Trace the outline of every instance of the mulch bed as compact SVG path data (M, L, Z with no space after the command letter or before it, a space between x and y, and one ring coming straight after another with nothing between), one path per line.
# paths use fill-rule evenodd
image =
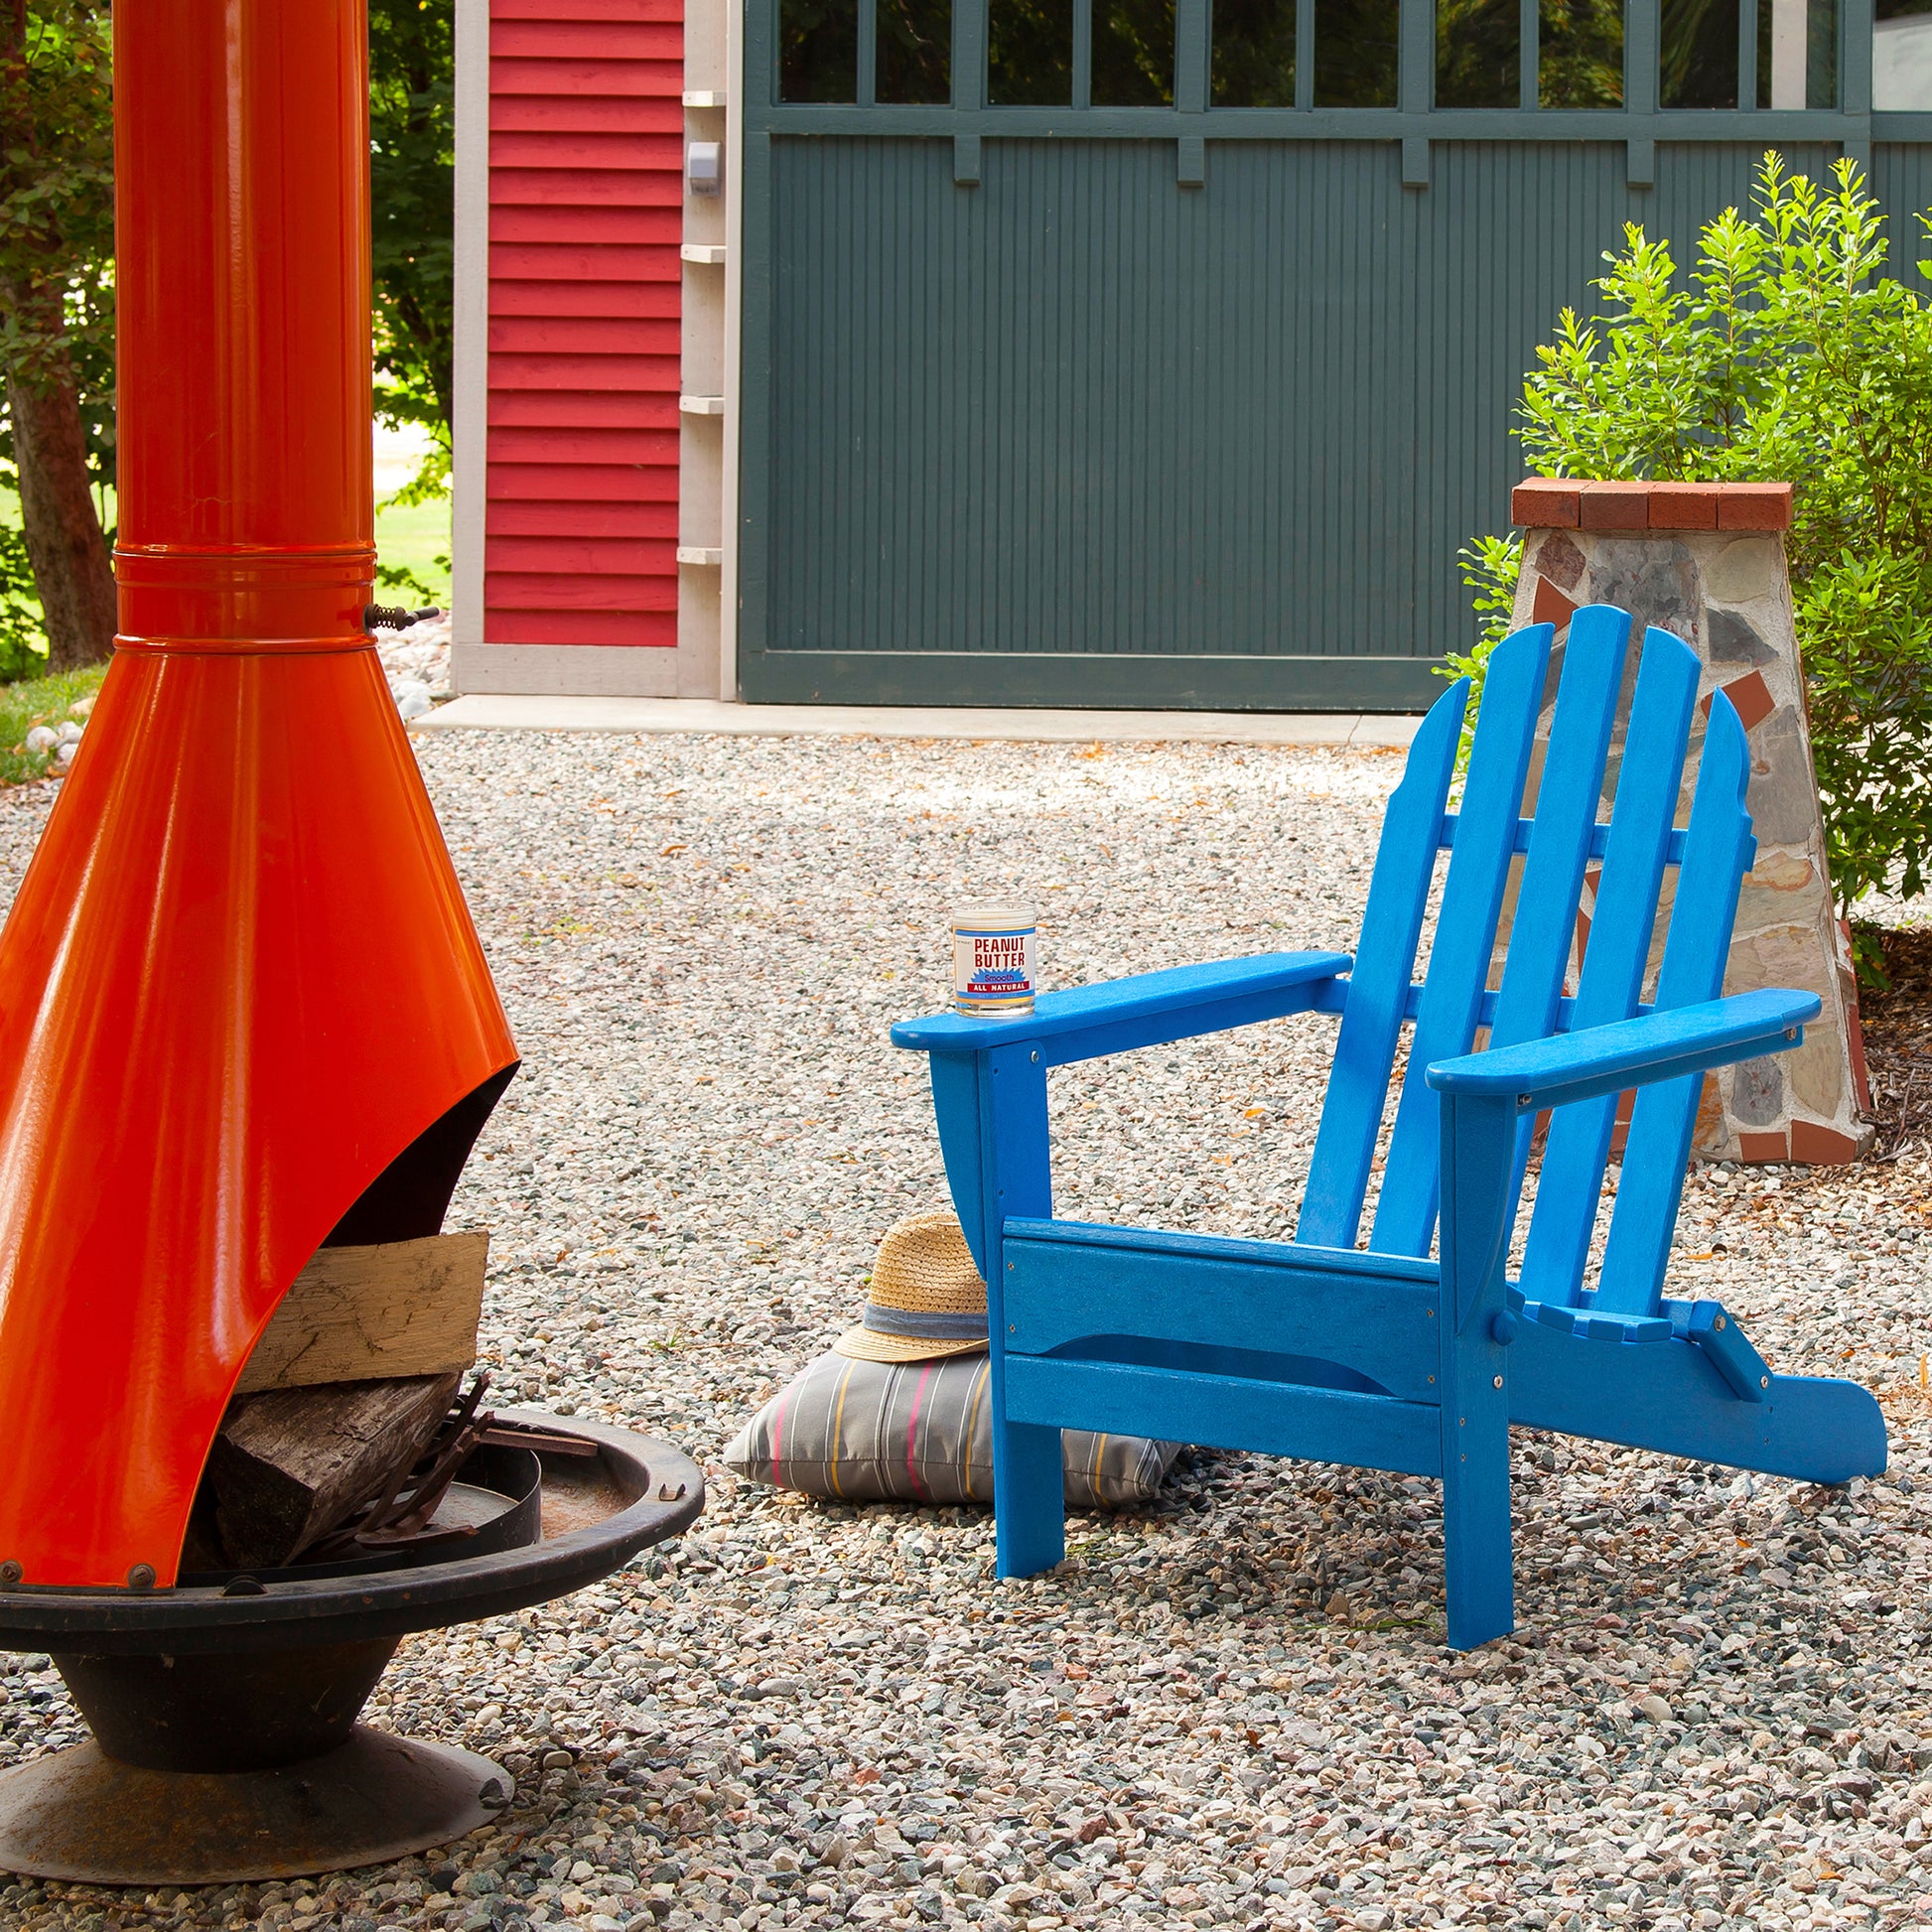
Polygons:
M1932 925L1884 929L1882 935L1885 969L1891 983L1885 991L1864 990L1861 997L1861 1015L1877 1134L1874 1155L1883 1161L1932 1148Z

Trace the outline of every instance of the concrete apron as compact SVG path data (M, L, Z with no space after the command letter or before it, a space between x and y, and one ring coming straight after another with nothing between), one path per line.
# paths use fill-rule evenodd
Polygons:
M995 708L756 705L695 699L475 694L463 696L410 723L418 731L473 729L777 736L797 735L968 741L1119 744L1174 742L1243 744L1383 751L1407 748L1421 720L1402 715L1171 712Z

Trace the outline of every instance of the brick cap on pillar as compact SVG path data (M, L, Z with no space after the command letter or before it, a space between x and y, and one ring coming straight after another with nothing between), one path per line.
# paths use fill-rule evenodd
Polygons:
M1600 530L1721 530L1740 532L1782 532L1791 526L1793 489L1790 483L1601 482L1571 479L1530 478L1512 491L1511 520L1517 527Z

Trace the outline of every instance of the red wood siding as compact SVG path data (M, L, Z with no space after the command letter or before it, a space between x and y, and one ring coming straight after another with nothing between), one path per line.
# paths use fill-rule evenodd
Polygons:
M484 552L484 642L675 646L677 590L679 326L682 202L682 0L491 0L487 488Z

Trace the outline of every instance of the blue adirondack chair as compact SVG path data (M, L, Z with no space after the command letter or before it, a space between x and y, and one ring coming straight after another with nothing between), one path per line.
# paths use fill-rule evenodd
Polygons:
M1595 822L1631 628L1626 613L1594 606L1573 616L1533 818L1520 817L1554 639L1549 624L1513 633L1491 657L1459 811L1448 804L1468 688L1455 684L1423 721L1386 816L1357 953L1286 953L1148 974L1040 997L1031 1016L985 1020L945 1014L896 1026L895 1043L926 1052L950 1193L989 1289L998 1564L1001 1575L1034 1575L1063 1557L1060 1428L1134 1433L1443 1479L1449 1643L1469 1649L1514 1628L1507 1428L1511 1422L1819 1482L1883 1471L1886 1434L1873 1396L1846 1381L1774 1375L1721 1304L1662 1295L1704 1070L1790 1047L1821 1003L1803 990L1719 995L1742 878L1753 860L1744 732L1726 698L1713 698L1687 828L1673 829L1700 681L1695 654L1664 630L1645 635L1609 825ZM1339 1014L1338 1039L1294 1242L1271 1243L1053 1219L1046 1079L1049 1067L1307 1011ZM1619 1093L1638 1088L1599 1276L1584 1283ZM1359 1248L1359 1222L1402 1025L1414 1030L1370 1236ZM1535 1118L1553 1109L1519 1281L1505 1275ZM1587 948L1574 998L1564 992L1584 872L1602 865ZM1486 989L1512 854L1525 856L1499 989ZM1450 855L1425 980L1411 983L1438 852ZM1668 867L1678 874L1653 1006L1640 998Z

